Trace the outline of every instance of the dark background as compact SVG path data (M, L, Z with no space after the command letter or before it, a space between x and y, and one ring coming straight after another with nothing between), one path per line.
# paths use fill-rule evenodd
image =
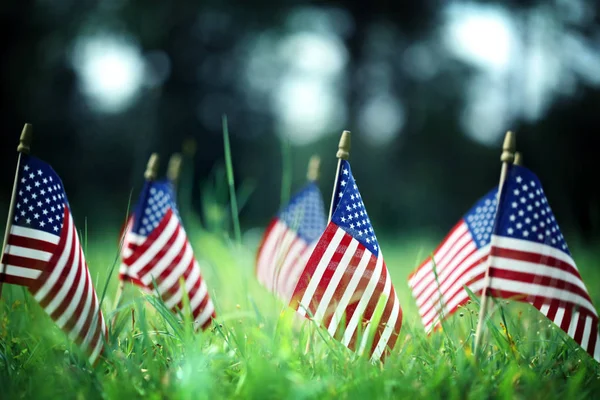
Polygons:
M596 1L517 1L465 3L427 0L419 1L153 1L9 0L0 6L0 129L0 205L7 210L14 171L18 136L25 121L34 125L33 154L50 163L63 179L76 219L86 217L94 229L116 229L125 213L131 189L135 200L148 156L155 150L164 161L189 138L196 139L193 186L185 185L193 194L193 209L205 219L210 202L227 205L223 164L222 113L228 116L236 181L244 199L241 212L242 228L264 227L288 192L282 173L289 164L292 172L289 189L296 191L304 181L307 158L316 153L323 158L321 184L327 204L334 172L337 141L343 128L353 131L352 167L377 232L408 234L429 231L441 236L482 195L499 181L501 143L506 129L514 130L525 162L543 181L551 206L568 238L591 240L600 234L600 183L597 156L600 146L600 3ZM511 29L497 24L500 15Z

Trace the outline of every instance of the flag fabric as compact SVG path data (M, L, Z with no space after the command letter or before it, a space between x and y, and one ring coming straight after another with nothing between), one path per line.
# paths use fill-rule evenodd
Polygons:
M181 222L175 202L173 184L166 180L161 181L146 181L138 203L128 222L121 254L122 260L119 276L121 280L135 284L149 292L156 290L167 306L174 311L183 308L184 291L188 295L196 329L206 329L216 315L213 303L208 292L207 284L201 275L200 267L194 256L193 251ZM184 282L183 288L179 283L182 277Z
M369 351L370 360L382 360L395 345L402 323L402 310L384 260L381 250L361 196L352 174L349 162L341 159L339 175L336 179L333 217L321 236L302 273L293 293L290 306L303 316L311 316L334 337L339 339L345 346L359 354ZM381 298L383 307L379 320L375 312ZM374 329L372 345L367 349L369 334ZM358 331L366 332L358 341Z
M469 300L469 295L463 286L465 285L476 294L480 295L484 285L484 279L497 202L497 188L494 188L478 201L458 222L447 235L431 256L426 259L409 277L409 285L418 307L421 319L427 333L440 326L442 321L451 315Z
M326 225L326 217L321 193L318 187L314 182L310 182L292 198L288 204L271 222L266 230L258 250L256 264L256 274L260 283L277 295L287 304L290 300L299 277L306 263Z
M4 282L25 286L45 311L62 330L85 351L91 364L95 365L102 353L107 335L107 328L85 259L78 236L62 181L50 165L34 157L22 154L18 177L15 210L6 248L2 258Z
M496 222L491 240L490 257L490 286L487 295L530 303L571 337L596 360L600 362L600 347L598 333L598 315L554 216L539 180L535 174L524 167L511 165L501 192Z

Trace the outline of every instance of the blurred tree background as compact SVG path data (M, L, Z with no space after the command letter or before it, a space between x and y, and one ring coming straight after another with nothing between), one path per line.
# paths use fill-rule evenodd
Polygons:
M237 186L250 195L241 212L242 229L263 228L279 207L282 175L286 161L292 168L291 191L302 185L309 156L316 153L323 157L321 186L328 205L339 135L344 128L353 131L352 166L376 230L390 234L444 234L476 200L498 182L500 149L505 130L514 130L526 164L542 179L556 216L568 236L589 240L600 235L600 191L597 152L600 147L600 2L580 0L477 2L428 0L416 2L366 1L154 1L9 0L0 7L2 38L0 45L1 213L6 213L13 178L18 137L25 121L34 125L33 154L51 163L62 177L76 218L87 217L93 232L118 229L124 217L131 189L135 200L148 156L155 151L161 155L163 172L170 153L180 150L185 139L195 138L197 145L194 161L194 208L200 213L207 182L219 180L218 167L224 163L221 114L228 116Z

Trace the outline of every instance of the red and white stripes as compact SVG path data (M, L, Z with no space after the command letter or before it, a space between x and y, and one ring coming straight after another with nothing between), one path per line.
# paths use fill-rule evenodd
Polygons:
M362 355L366 349L369 336L373 336L374 340L368 350L372 360L380 360L387 350L394 347L402 324L402 311L381 253L377 257L350 235L334 223L330 223L323 234L309 260L294 291L290 306L303 316L307 316L307 310L313 315L315 320L326 328L333 337L341 337L342 344ZM378 321L372 321L380 298L385 302L381 317ZM357 343L359 330L364 331L361 340ZM340 323L345 320L344 326Z
M598 361L600 361L600 345L598 345L598 316L574 261L568 254L551 246L530 241L500 236L492 236L490 255L490 286L488 294L493 296L527 302L533 305L570 336Z
M417 304L422 321L428 333L438 325L442 320L456 311L460 305L465 304L469 298L463 286L465 285L476 294L480 294L483 287L489 245L478 249L465 221L461 220L450 232L435 251L432 257L427 258L416 271L409 276L409 284Z
M314 244L310 245L293 230L288 227L284 222L276 217L271 223L267 229L263 241L259 247L256 266L256 274L260 283L270 290L275 293L285 302L289 302L298 279L311 253L314 248Z
M131 282L149 291L155 289L170 309L182 308L184 292L189 296L190 304L196 327L204 329L210 325L211 320L215 315L215 310L206 283L202 278L199 265L196 261L185 231L174 212L170 209L155 230L147 237L133 233L131 229L127 230L122 252L123 259L120 272L120 278ZM179 281L181 277L185 282L182 288ZM153 280L158 284L155 288Z

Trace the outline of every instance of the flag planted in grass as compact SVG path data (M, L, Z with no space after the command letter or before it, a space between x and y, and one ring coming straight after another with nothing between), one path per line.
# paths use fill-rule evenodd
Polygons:
M208 327L215 316L215 310L206 283L202 277L200 268L194 256L193 251L179 217L174 195L172 182L167 180L159 181L147 180L141 194L139 202L128 222L122 250L122 261L119 276L122 281L129 281L149 291L156 290L167 306L172 310L183 309L184 290L188 295L193 316L195 327L204 329ZM183 278L184 286L180 286L180 278Z
M598 315L562 234L537 176L529 170L523 167L511 165L500 195L497 219L491 239L490 258L490 285L487 293L491 296L521 301L530 303L563 330L596 360L600 362L600 346L598 334Z
M344 345L360 354L368 353L372 360L379 360L395 345L402 323L402 311L375 234L351 171L349 161L340 160L339 174L336 178L332 219L321 236L302 273L293 293L290 306L303 316L311 316L333 336L339 339ZM364 334L359 338L359 331Z
M468 292L464 290L464 284L474 293L480 295L484 285L484 278L487 265L486 261L489 253L489 247L497 204L497 187L489 192L474 205L452 229L434 252L432 257L428 257L409 277L409 283L418 308L425 330L429 333L435 328L440 326L441 322L469 300Z
M321 193L315 182L310 182L292 198L289 203L271 222L264 235L257 254L256 273L259 282L281 298L287 303L290 299L299 277L304 268L309 257L326 225L326 217Z
M95 364L104 347L107 330L105 322L80 243L62 181L50 165L32 156L22 154L17 179L14 215L2 261L4 273L2 277L4 282L27 287L34 297L60 328L87 353L91 364Z

